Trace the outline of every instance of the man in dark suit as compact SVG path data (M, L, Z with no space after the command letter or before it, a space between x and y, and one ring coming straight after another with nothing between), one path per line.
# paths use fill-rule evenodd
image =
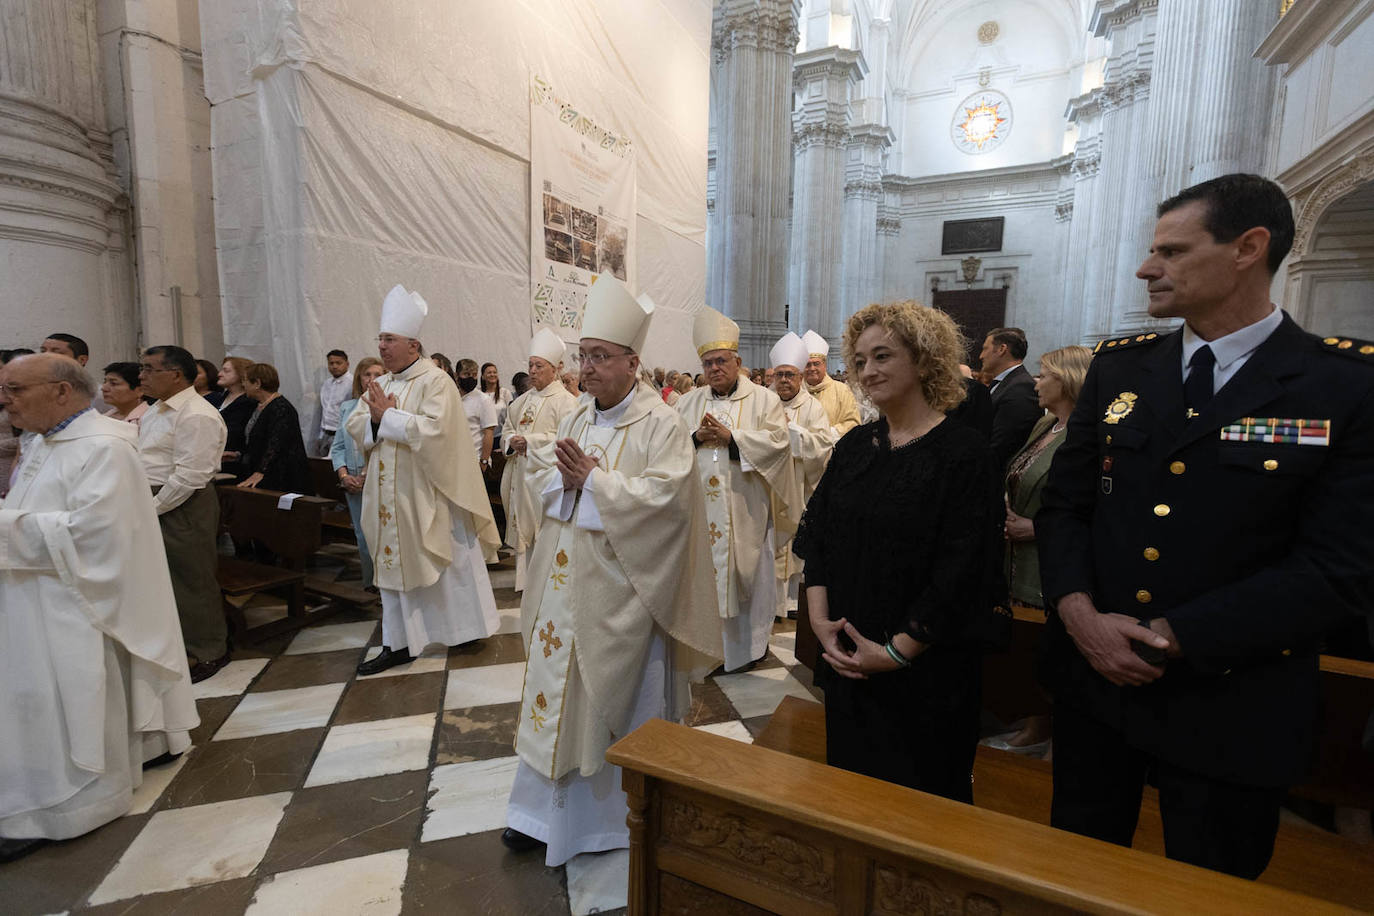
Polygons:
M1129 846L1146 779L1158 786L1168 857L1246 877L1256 878L1270 861L1284 790L1306 775L1318 728L1319 650L1324 632L1354 614L1369 614L1374 531L1365 514L1374 504L1374 344L1306 333L1268 300L1271 279L1293 242L1292 210L1278 185L1257 176L1229 175L1190 188L1161 204L1151 252L1136 273L1147 285L1150 315L1186 321L1175 333L1130 335L1100 343L1036 518L1044 592L1051 606L1041 677L1056 695L1053 825Z
M990 443L999 474L1005 472L1009 460L1024 445L1032 427L1043 416L1034 387L1034 379L1022 365L1029 348L1024 332L1018 328L998 328L989 333L983 343L980 360L984 372L993 374L990 390L992 410L992 429Z

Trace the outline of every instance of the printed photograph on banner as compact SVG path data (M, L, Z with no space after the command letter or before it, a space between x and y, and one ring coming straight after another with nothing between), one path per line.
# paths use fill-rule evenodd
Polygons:
M550 228L567 231L570 225L570 205L547 193L543 195L544 219L544 225Z
M579 268L591 272L595 272L597 268L596 245L594 241L577 238L575 242L575 252L574 265Z
M597 272L602 273L609 273L622 281L626 280L626 254L628 231L626 226L603 218L598 220L597 247Z
M575 207L572 209L573 235L580 239L595 241L597 234L597 219L595 214Z
M565 232L560 232L547 227L544 231L544 255L545 259L559 263L572 264L574 260L573 243L572 236Z

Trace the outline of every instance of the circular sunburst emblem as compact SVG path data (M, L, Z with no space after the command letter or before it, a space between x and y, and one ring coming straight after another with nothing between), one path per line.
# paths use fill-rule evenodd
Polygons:
M995 90L982 90L966 98L957 108L951 121L951 137L954 143L962 152L973 155L987 153L999 146L1011 132L1013 120L1012 109L1009 99L1003 94Z

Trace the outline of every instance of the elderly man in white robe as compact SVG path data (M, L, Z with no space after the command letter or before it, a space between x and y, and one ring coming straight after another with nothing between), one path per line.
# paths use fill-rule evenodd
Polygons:
M653 311L652 302L636 300L620 282L603 273L589 293L580 340L581 380L588 394L559 425L557 442L528 452L531 463L527 485L540 494L545 517L534 546L521 610L527 657L515 747L519 757L502 840L516 851L547 844L544 861L553 867L577 855L628 847L627 806L619 769L604 761L608 746L652 717L679 719L690 709L689 679L705 676L721 656L702 497L689 429L654 389L636 381L639 357Z
M532 387L510 404L500 438L508 456L502 473L501 493L506 519L506 544L515 550L516 566L515 591L523 591L529 549L539 528L543 513L539 494L527 486L529 462L527 452L553 444L560 421L577 407L577 397L569 393L560 382L559 376L567 345L550 329L544 326L532 337L527 365Z
M808 350L808 360L804 370L804 378L808 390L821 404L839 435L842 436L861 422L861 414L857 400L849 386L830 377L827 371L827 361L829 345L825 338L809 329L802 338Z
M344 425L368 460L361 515L363 532L374 561L374 580L382 600L382 646L379 654L359 664L358 674L371 675L410 661L432 643L453 647L490 636L501 622L483 557L484 548L494 549L500 541L457 389L445 372L424 356L419 333L429 309L423 298L397 284L384 299L378 344L380 357L387 374L371 382Z
M803 502L809 500L821 477L839 435L822 406L807 390L803 382L803 372L809 357L807 345L797 334L789 332L769 351L774 389L780 399L786 417L794 469L802 486ZM778 597L778 616L793 616L796 610L803 561L791 553L791 538L780 540L775 555Z
M189 731L199 723L158 520L138 452L136 429L90 410L94 386L77 362L63 355L22 356L0 369L0 402L16 427L37 434L27 446L9 494L0 505L0 605L5 626L0 648L3 682L0 701L0 862L18 857L47 841L76 837L128 813L146 761L178 755L190 747Z
M775 568L775 541L791 539L804 507L801 489L793 464L785 414L776 393L756 385L740 369L738 325L715 309L703 308L694 321L693 335L707 385L684 394L675 407L693 430L698 472L703 486L719 610L722 618L725 670L746 670L765 655L777 607Z

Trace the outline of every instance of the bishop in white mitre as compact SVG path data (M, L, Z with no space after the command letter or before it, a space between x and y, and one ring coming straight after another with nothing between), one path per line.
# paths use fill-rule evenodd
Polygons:
M374 562L374 580L382 600L382 645L380 654L359 664L358 673L371 675L409 661L431 644L454 646L486 637L497 630L500 620L483 558L484 547L495 548L499 538L458 391L450 377L424 356L419 334L429 308L422 298L397 284L384 299L378 344L379 355L387 374L371 383L344 424L368 461L363 493L361 526Z
M808 390L821 404L839 435L843 435L861 422L860 408L852 391L847 385L830 377L827 371L827 361L829 345L826 339L812 330L808 330L802 338L808 350L808 360L804 370L804 377Z
M500 490L506 519L506 544L515 550L516 568L515 591L523 591L529 551L543 517L540 495L528 488L529 451L551 445L561 420L575 409L578 400L560 382L561 369L566 353L566 345L551 328L543 327L535 334L530 343L528 365L531 388L512 402L507 412L501 438L508 457L503 470Z
M839 435L819 401L810 394L803 382L803 372L809 357L808 347L798 335L789 331L770 351L770 365L773 370L774 389L781 402L786 418L794 469L801 483L803 500L809 500L821 477ZM788 611L796 608L803 561L791 553L791 538L779 541L775 555L779 616L786 616Z
M628 847L627 806L619 769L604 761L608 746L652 717L681 719L690 708L689 679L703 677L722 657L702 497L689 429L653 388L637 381L639 359L654 308L645 296L637 301L619 281L603 273L588 296L580 339L581 379L587 394L560 423L554 443L530 450L527 486L540 495L544 516L531 556L521 610L527 657L515 746L519 758L501 840L516 850L547 844L545 862L554 867L576 855Z
M692 332L707 385L684 394L675 407L693 430L697 470L703 486L719 610L721 615L726 670L738 670L764 657L778 605L775 574L775 542L790 539L804 507L800 483L793 464L786 418L777 394L753 383L740 369L738 324L710 307L698 311Z
M1 370L6 387L0 399L14 425L32 433L6 499L0 502L0 615L2 619L0 737L0 861L17 857L47 839L65 839L82 835L128 812L146 762L190 748L189 731L199 724L175 602L152 496L138 452L136 429L90 410L94 387L78 363L62 355L42 354L18 358Z

